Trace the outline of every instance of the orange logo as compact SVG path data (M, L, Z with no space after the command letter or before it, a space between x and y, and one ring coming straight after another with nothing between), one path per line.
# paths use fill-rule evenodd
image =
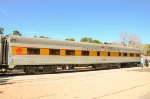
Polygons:
M17 48L16 51L17 54L19 55L23 54L23 52L22 48Z

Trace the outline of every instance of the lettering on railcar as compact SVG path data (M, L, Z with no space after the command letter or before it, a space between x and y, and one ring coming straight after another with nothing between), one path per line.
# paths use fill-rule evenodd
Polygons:
M95 48L82 47L82 50L89 50L102 51L102 50L109 51L121 51L118 49L113 49L113 47L107 47L101 46L103 47Z

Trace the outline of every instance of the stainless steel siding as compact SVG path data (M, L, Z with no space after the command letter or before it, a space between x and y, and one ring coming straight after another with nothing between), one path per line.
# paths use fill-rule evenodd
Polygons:
M108 63L117 63L132 62L140 62L140 58L134 57L106 57L90 56L39 56L33 55L25 56L27 55L24 55L20 56L12 56L10 59L9 64L12 65L44 65L59 64L93 64Z

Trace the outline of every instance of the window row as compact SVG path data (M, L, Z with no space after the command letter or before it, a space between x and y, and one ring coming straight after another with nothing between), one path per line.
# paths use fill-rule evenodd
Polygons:
M140 54L130 53L123 53L119 52L121 53L116 52L112 53L114 52L103 52L105 53L98 51L95 53L95 56L123 56L127 57L128 56L132 57L137 56L135 57L140 57ZM27 54L30 55L40 55L40 48L27 48ZM49 55L61 55L61 53L60 49L49 49ZM72 56L76 55L75 52L75 50L65 50L65 55L74 55ZM90 51L81 51L81 56L91 56L90 53Z

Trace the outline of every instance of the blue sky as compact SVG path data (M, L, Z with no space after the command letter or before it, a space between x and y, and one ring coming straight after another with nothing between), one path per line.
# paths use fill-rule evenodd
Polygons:
M75 38L78 42L82 37L92 37L93 39L97 39L101 41L105 42L119 41L119 36L121 32L126 32L136 34L140 38L143 43L150 43L150 0L0 0L0 27L3 27L5 30L5 34L10 34L14 30L18 30L25 36L35 36L33 35L41 36L39 35L47 36L50 38L59 39L63 39L71 37Z

